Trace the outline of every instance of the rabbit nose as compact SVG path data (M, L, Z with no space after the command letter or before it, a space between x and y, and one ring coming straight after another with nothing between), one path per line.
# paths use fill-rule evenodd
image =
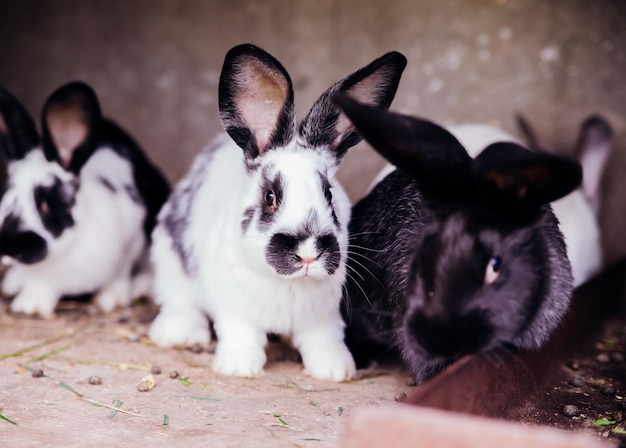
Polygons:
M321 254L317 247L315 243L315 238L308 238L302 243L301 243L298 249L297 254L301 261L306 264L310 264L319 258Z

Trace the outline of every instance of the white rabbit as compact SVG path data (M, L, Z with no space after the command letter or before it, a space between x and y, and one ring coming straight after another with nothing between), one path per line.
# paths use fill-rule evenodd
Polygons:
M169 189L166 181L147 159L133 140L115 124L102 118L97 97L89 86L80 82L72 82L57 89L48 99L43 110L41 145L34 122L21 104L7 91L0 87L0 149L8 161L8 186L0 204L0 250L4 264L10 265L2 284L3 293L16 296L10 306L11 311L50 317L61 296L97 293L97 303L106 312L118 305L126 305L137 292L135 281L148 275L144 272L138 277L132 273L145 258L150 234L160 207L166 199Z
M407 60L400 53L390 52L330 87L316 102L302 123L296 128L292 85L289 75L276 59L258 47L246 44L233 48L226 55L219 83L219 108L221 121L229 136L220 138L197 158L191 170L176 187L170 199L160 214L151 254L156 273L154 297L161 309L150 330L150 339L162 346L200 344L207 347L211 339L207 316L213 320L218 340L213 369L224 375L253 376L261 373L266 360L264 348L268 332L287 335L300 352L306 372L316 378L340 381L352 378L355 371L354 362L344 343L344 326L339 309L346 272L347 228L350 212L350 201L334 175L346 151L361 139L352 125L329 100L334 93L343 92L371 105L389 108Z
M575 153L583 168L583 185L566 196L551 204L559 221L567 246L568 256L572 265L575 286L579 286L601 270L603 262L602 242L597 214L600 202L599 187L606 160L610 152L612 132L610 126L603 118L591 116L581 126ZM464 124L448 127L449 131L465 146L472 157L476 157L489 144L501 141L518 141L515 137L497 128L481 124ZM519 121L520 127L531 149L547 151L547 147L540 142L528 124L520 117Z

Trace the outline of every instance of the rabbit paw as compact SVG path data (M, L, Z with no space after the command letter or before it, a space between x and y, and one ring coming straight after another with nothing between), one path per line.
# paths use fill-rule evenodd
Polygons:
M59 299L53 295L44 293L43 291L34 291L24 290L15 297L11 304L10 309L13 313L23 313L29 315L33 315L37 314L43 318L52 318L55 307Z
M162 308L159 314L153 322L149 331L149 338L156 344L163 347L178 346L187 346L198 345L207 348L211 341L211 336L207 319L202 313L194 311L185 313L179 311L173 312L168 312L167 308Z
M334 381L337 382L348 381L354 378L356 370L355 363L349 351L344 347L340 350L321 350L313 355L309 355L305 367L305 373L317 379Z
M220 375L246 377L250 378L262 375L266 357L265 353L263 349L235 350L219 350L219 342L215 358L213 362L213 370Z
M118 306L128 306L131 300L130 293L130 285L128 281L124 280L120 280L111 285L108 286L99 292L95 300L98 305L103 312L111 312Z
M4 275L2 283L2 292L8 296L12 296L17 295L21 288L23 284L23 280L22 276L18 270L13 267L8 269Z

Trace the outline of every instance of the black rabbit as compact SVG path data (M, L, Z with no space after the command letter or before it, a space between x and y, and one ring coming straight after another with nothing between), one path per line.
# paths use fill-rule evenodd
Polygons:
M334 99L366 140L398 169L379 182L370 193L353 207L348 264L349 279L345 291L342 311L347 324L346 342L360 368L374 361L402 359L419 384L459 357L500 347L537 348L545 342L568 308L573 287L572 275L562 234L549 204L579 186L582 174L578 162L549 154L532 152L514 143L494 143L473 160L461 144L448 131L430 122L362 105L347 97L338 95Z

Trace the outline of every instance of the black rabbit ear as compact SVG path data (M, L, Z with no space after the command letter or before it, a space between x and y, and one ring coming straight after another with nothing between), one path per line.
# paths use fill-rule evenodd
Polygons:
M428 121L390 112L386 110L362 105L344 95L338 95L333 99L354 124L365 140L390 162L400 169L415 178L425 196L431 200L452 200L461 199L468 193L471 186L471 159L464 148L454 136L442 127Z
M43 148L46 158L51 161L55 161L71 172L78 173L82 167L97 148L102 118L100 107L96 94L87 84L77 81L66 84L55 91L48 99L42 112Z
M223 126L230 136L243 150L246 159L251 160L270 149L283 146L290 142L295 134L295 118L293 89L291 80L286 70L273 56L250 43L233 47L226 55L219 82L219 114Z
M0 85L0 150L5 157L9 160L18 160L23 158L26 154L39 145L39 137L33 119L20 102L9 92Z
M333 103L333 97L337 94L345 94L364 104L388 109L395 96L402 73L407 63L406 57L397 52L389 52L357 71L336 83L319 97L299 127L299 133L305 143L312 148L329 148L339 161L344 156L348 149L360 141L361 137L352 124Z
M486 148L474 161L474 173L477 185L487 198L503 208L521 213L536 211L542 205L556 200L568 194L580 185L582 178L582 172L580 164L570 159L551 154L540 152L532 152L515 143L503 142L493 144Z

